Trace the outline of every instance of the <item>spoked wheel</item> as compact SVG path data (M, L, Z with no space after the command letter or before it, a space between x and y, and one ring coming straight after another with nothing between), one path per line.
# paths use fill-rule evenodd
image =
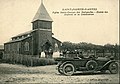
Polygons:
M92 60L91 60L86 63L86 67L88 71L95 71L96 70L98 65L96 61Z
M109 70L111 74L117 74L118 72L118 64L114 62L109 65Z
M74 64L65 64L63 67L63 71L64 75L69 76L73 75L75 70L75 69L73 65Z

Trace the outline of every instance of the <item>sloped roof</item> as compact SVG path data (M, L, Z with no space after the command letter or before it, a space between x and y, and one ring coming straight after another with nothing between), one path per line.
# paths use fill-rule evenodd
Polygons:
M34 31L32 30L22 33L19 34L13 37L12 38L24 35L29 34Z
M12 40L6 43L3 44L5 44L17 42L24 40L31 37L32 36L27 36L27 37L15 40Z
M32 21L33 22L37 20L42 20L49 21L53 21L46 9L44 5L43 4L42 2L41 5L38 10L35 16Z
M61 41L54 37L52 37L52 39L58 41L59 43L63 43Z

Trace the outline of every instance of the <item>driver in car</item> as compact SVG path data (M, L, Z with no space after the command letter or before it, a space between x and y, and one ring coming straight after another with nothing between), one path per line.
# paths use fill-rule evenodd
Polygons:
M78 56L79 58L83 59L84 57L81 51Z

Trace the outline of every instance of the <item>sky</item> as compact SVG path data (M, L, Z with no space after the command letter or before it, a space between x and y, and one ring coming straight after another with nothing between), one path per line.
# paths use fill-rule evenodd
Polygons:
M55 37L61 41L63 42L65 41L69 41L74 43L85 42L103 45L108 43L113 44L119 43L119 38L118 40L119 34L119 16L118 7L119 9L118 2L120 0L43 0L43 4L44 4L48 12L53 20L52 27L52 32L54 33L54 37ZM28 32L26 31L32 30L32 24L31 22L35 15L41 3L41 0L0 0L0 45L5 43L6 42L10 41L11 37L15 36L21 33ZM67 8L97 8L97 11L108 11L108 13L102 13L104 14L96 13L94 15L74 16L70 16L72 15L67 16L63 14L59 13L59 14L52 13L55 12L61 12L62 10Z

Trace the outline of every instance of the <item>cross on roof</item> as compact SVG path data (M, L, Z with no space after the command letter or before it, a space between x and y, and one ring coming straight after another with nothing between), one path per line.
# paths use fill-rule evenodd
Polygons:
M43 3L43 0L41 0L41 3Z
M37 20L52 21L53 21L46 9L43 3L43 0L41 0L41 4L35 16L32 21L33 22Z

